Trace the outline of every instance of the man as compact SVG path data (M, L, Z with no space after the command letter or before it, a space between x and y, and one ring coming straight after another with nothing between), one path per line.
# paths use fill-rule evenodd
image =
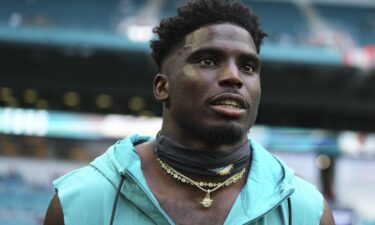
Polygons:
M311 185L294 175L293 171L255 142L247 139L247 132L255 122L261 93L259 73L261 66L258 54L262 40L265 34L260 28L258 19L248 8L238 1L224 0L195 0L179 8L177 16L163 20L155 30L160 38L152 43L153 56L159 67L159 72L154 79L154 94L157 100L163 103L163 125L155 140L148 137L133 135L117 143L88 166L66 175L55 181L56 193L49 207L45 220L45 225L54 224L78 225L129 224L186 224L205 225L228 224L280 225L284 224L305 225L330 225L334 224L329 208L320 193Z

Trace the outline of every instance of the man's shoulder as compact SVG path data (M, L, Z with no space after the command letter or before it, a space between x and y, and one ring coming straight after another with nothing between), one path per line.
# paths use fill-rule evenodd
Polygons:
M108 200L112 201L114 195L116 190L114 186L101 172L91 165L89 165L73 171L59 178L53 182L53 184L58 195L65 217L74 218L86 218L83 220L90 220L90 212L100 212L104 210L104 206L111 204Z
M127 167L131 167L139 161L138 157L134 149L134 145L141 143L150 139L150 137L138 135L129 135L108 148L103 155L99 156L86 166L79 168L68 173L53 181L53 185L59 192L59 197L61 192L67 193L76 192L81 190L85 190L85 193L89 194L91 190L96 191L110 188L112 189L116 187L120 179L121 174Z
M85 194L89 195L91 193L95 192L99 192L112 186L110 182L95 168L89 165L75 170L74 170L53 181L53 185L58 192L61 197L64 195L74 195L74 193L80 193L83 189Z
M295 195L298 196L303 196L303 199L307 199L312 200L308 202L316 202L320 205L323 206L323 197L319 190L318 190L316 186L309 182L299 176L296 175L294 181L293 179L293 184L295 188Z
M78 184L77 182L79 182L79 184L86 182L87 181L92 181L91 177L94 176L97 171L96 169L89 165L87 165L82 167L71 171L66 174L65 174L53 181L54 186L59 185L70 186L73 184Z
M308 217L311 221L315 221L319 222L321 217L323 213L324 199L323 195L320 192L314 185L309 182L298 176L295 176L293 183L295 191L291 196L291 201L293 212L304 216L300 218L307 219Z
M293 218L296 222L296 224L318 224L323 212L324 199L321 193L314 185L295 174L294 170L287 165L283 160L269 152L265 148L255 141L251 140L252 147L255 153L254 157L261 163L256 163L260 166L265 163L266 167L262 169L262 173L265 173L266 170L270 170L272 175L267 177L275 177L279 180L280 174L285 184L294 190L290 197L292 208L293 214Z

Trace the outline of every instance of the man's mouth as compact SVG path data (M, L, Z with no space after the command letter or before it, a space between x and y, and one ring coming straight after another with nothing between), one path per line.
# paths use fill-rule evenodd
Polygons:
M246 112L247 104L245 100L240 95L236 94L228 93L224 93L213 98L210 105L213 110L214 111L219 114L223 116L230 117L239 117L243 116Z
M220 101L214 104L214 105L226 107L236 109L240 109L242 108L240 103L239 103L234 100L222 100L224 101Z

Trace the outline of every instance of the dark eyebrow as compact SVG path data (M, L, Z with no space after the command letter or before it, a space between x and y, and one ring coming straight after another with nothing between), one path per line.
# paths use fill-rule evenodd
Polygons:
M197 57L200 57L206 55L212 55L219 56L219 57L223 55L223 51L220 50L216 48L200 48L190 53L186 60L189 62L193 61L197 59Z
M206 47L205 48L201 48L194 51L186 58L187 62L190 62L198 57L206 55L214 55L219 57L224 55L224 51L218 48ZM260 63L260 59L259 58L256 54L248 53L242 53L240 56L241 60L242 59L253 61L256 63Z

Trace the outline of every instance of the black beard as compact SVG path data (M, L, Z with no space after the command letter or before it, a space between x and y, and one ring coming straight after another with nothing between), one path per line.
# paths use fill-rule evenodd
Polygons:
M205 130L205 137L206 141L213 145L231 145L238 144L243 138L246 133L242 128L236 127L235 126L223 127L218 126L216 127L211 127Z

